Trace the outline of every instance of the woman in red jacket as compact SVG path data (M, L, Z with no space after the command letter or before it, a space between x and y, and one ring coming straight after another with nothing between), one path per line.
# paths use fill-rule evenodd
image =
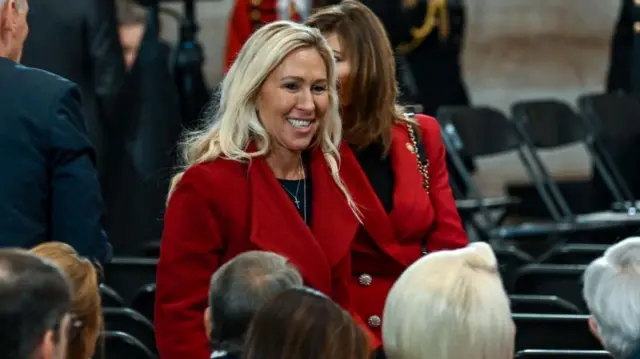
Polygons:
M359 213L338 173L341 126L338 107L334 64L331 52L319 31L292 22L282 21L269 24L257 31L247 42L223 82L216 115L209 119L209 127L196 134L186 145L187 170L176 178L169 198L158 266L155 317L157 345L161 359L208 359L210 352L202 318L206 307L210 277L220 265L242 252L258 249L284 255L300 271L307 285L322 292L349 310L350 243L359 225Z
M346 0L340 4L322 9L308 19L307 24L318 29L324 34L333 50L337 62L344 136L348 146L343 146L341 152L342 161L341 175L354 199L361 209L363 223L351 244L352 276L349 287L352 306L379 337L385 299L392 285L405 268L426 252L464 247L468 241L460 220L449 184L443 145L438 124L434 118L422 115L405 115L396 104L397 90L393 52L382 24L367 7L356 1Z

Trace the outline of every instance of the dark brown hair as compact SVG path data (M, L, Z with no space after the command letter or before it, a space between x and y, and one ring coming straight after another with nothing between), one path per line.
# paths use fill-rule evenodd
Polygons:
M342 309L330 299L319 293L306 289L298 288L286 290L275 297L260 309L254 317L246 337L243 359L369 359L370 351L367 335L352 319L350 315Z
M391 129L394 121L403 118L402 112L396 103L398 92L395 71L395 62L393 50L383 25L378 18L369 8L357 1L346 0L339 4L320 9L306 21L306 25L319 29L324 35L335 34L339 37L347 59L351 65L351 72L349 80L352 103L342 108L344 135L346 140L358 149L377 141L381 141L387 153L391 142Z

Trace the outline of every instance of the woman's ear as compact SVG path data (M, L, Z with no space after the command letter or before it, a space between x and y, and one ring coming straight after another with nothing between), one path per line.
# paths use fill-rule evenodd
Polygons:
M211 328L212 330L211 323L211 314L210 307L207 307L205 311L204 312L203 320L204 320L205 333L207 337L207 338L212 339L210 338L211 332Z
M588 320L589 328L592 334L600 341L601 341L600 335L599 333L597 324L593 316L590 316Z

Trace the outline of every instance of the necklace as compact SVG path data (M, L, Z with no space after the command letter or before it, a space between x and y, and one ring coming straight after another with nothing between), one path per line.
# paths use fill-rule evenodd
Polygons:
M300 181L298 181L296 189L295 194L288 190L285 185L281 183L282 188L291 196L297 208L300 209L300 202L298 199L298 194L300 186Z
M303 166L303 174L305 174L302 180L303 186L303 201L304 205L302 211L303 218L306 224L307 220L307 194L306 179L306 175ZM295 194L290 191L281 183L282 188L291 196L297 209L300 210L300 201L298 198L298 194L300 186L300 181L298 181Z

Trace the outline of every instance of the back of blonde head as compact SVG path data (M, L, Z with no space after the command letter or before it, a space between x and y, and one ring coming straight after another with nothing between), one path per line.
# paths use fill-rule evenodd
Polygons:
M293 51L303 48L313 48L317 50L325 62L328 80L329 96L329 108L321 122L315 144L321 147L336 183L347 199L352 209L358 215L358 210L349 193L339 177L338 170L340 158L338 148L342 135L342 124L339 113L335 66L331 49L319 31L303 25L288 21L277 21L268 24L256 31L244 45L224 79L210 115L205 120L204 129L187 135L183 150L183 160L186 167L223 157L235 161L247 161L254 157L267 155L271 148L271 141L257 114L256 101L260 88L272 71ZM253 140L259 149L253 153L247 152L248 143ZM176 175L172 182L170 194L181 178L183 172Z
M485 243L474 243L462 249L432 253L420 259L404 272L390 291L384 311L383 340L387 356L392 359L511 359L513 355L515 328L511 318L510 304L498 273L496 259L489 245Z
M74 288L71 311L81 323L81 329L75 337L70 338L67 359L86 359L93 356L99 334L103 327L101 300L99 292L99 282L97 272L92 263L87 259L79 256L77 252L69 245L57 242L48 242L35 247L30 251L34 254L47 259L59 266L64 273L68 276Z

